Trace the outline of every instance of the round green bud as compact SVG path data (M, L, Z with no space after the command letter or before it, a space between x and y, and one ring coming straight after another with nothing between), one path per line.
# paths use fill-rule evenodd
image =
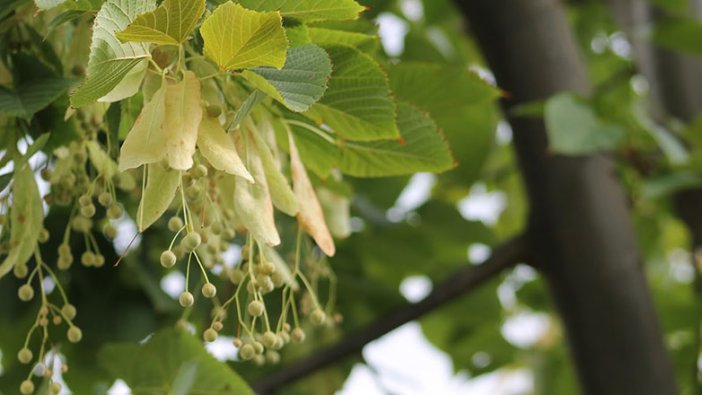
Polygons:
M98 195L98 203L104 207L108 207L113 203L113 199L112 195L108 192L103 192Z
M264 351L264 345L260 342L254 342L253 344L256 354L262 354Z
M207 342L213 342L217 339L218 335L216 330L212 328L209 328L203 332L203 339Z
M67 244L61 244L58 249L58 254L63 256L64 255L69 255L71 254L71 250L69 245Z
M105 258L101 253L100 255L99 253L95 255L94 262L94 266L96 267L100 267L104 266L105 262Z
M199 233L195 232L191 232L193 233L190 233L186 236L185 237L182 242L183 247L185 248L187 252L191 252L195 250L201 243L202 239Z
M52 382L50 386L50 389L51 393L55 395L61 392L62 388L62 386L60 383L56 382Z
M216 331L218 332L222 330L223 329L223 325L221 321L216 321L212 324L212 328Z
M277 351L270 350L266 352L266 360L267 362L272 364L276 364L280 362L280 355Z
M41 169L40 174L41 178L45 181L50 181L51 179L52 172L51 171L49 168L46 167Z
M265 357L262 355L256 355L253 359L254 363L258 366L263 366L265 363Z
M239 357L243 360L251 360L256 354L255 350L253 345L249 344L243 344L239 350Z
M176 254L169 250L168 250L161 252L160 261L161 265L165 268L170 268L174 266L177 260Z
M81 264L85 266L90 266L96 263L96 256L93 252L89 251L85 251L81 256Z
M267 331L263 334L262 341L265 347L269 348L273 348L276 344L278 340L278 336L274 333L271 331Z
M208 116L213 117L218 117L222 114L222 110L221 106L217 105L208 105L207 108L207 112Z
M292 341L297 342L295 343L300 343L304 341L306 337L306 335L303 329L299 327L297 327L292 331L291 336Z
M31 350L25 347L26 348L23 348L19 351L17 356L20 363L24 364L28 364L32 361L33 357L33 354Z
M208 283L204 284L201 290L202 294L207 298L214 298L216 294L217 290L215 286L211 283Z
M193 177L196 178L200 178L204 177L208 175L208 171L207 167L201 164L198 164L193 168L192 173Z
M60 315L56 315L52 317L52 323L55 325L60 325L62 322L63 321Z
M23 284L18 290L18 295L19 299L26 302L32 300L34 295L34 291L30 284Z
M276 270L276 269L275 265L271 262L267 261L262 263L261 262L259 270L262 274L269 275L273 274Z
M117 219L121 218L123 214L123 210L121 206L119 204L113 203L107 210L107 214L108 218L113 219Z
M76 343L80 341L82 338L82 332L79 328L75 326L71 326L68 330L67 335L68 340L72 343Z
M210 231L215 235L220 235L222 232L223 228L220 222L213 222L210 227Z
M248 313L252 316L257 317L262 316L265 309L265 308L264 304L260 301L253 301L248 304L247 309Z
M326 315L322 310L317 308L311 313L310 318L311 322L316 325L322 325L325 321L326 319Z
M49 323L48 317L44 316L39 319L39 325L42 327L47 327Z
M61 309L61 313L65 318L69 320L73 320L76 316L77 314L77 310L75 306L69 303L70 304L65 304Z
M271 280L275 288L279 288L285 284L285 278L283 274L279 272L276 272L271 275Z
M34 393L35 387L32 381L30 380L25 380L21 383L20 388L20 393L23 395L30 395Z
M90 218L94 216L96 212L96 208L94 204L90 204L82 207L81 207L80 211L81 215L86 216L84 217Z
M176 216L174 216L169 219L168 224L168 229L173 232L177 232L178 231L184 226L183 221L180 217Z
M103 228L103 233L105 237L111 240L116 238L117 234L117 231L115 227L111 224L107 223Z
M43 228L39 231L38 236L38 240L40 243L44 243L48 241L50 236L48 229Z
M194 297L192 293L185 291L179 296L179 302L182 307L188 307L194 304Z
M239 338L234 338L232 344L233 342L233 346L237 348L241 348L243 344L243 341Z
M92 202L92 196L88 195L81 195L78 200L80 206L87 206L91 204Z
M27 263L23 264L16 264L13 269L13 274L14 274L16 278L21 279L25 278L28 274L28 268L26 264Z
M223 237L228 240L229 240L233 239L236 235L236 233L234 229L230 227L225 227L223 231Z
M278 333L278 336L283 342L285 344L289 343L291 339L289 333L284 331L282 331Z
M241 283L244 280L245 276L244 272L239 269L234 269L230 274L230 280L233 284L237 285Z
M61 270L65 270L69 269L73 262L73 256L69 254L70 255L63 255L59 257L57 265L60 271Z

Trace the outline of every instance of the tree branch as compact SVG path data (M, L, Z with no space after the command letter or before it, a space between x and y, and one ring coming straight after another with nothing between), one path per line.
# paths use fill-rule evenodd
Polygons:
M506 269L526 260L527 256L527 244L525 236L520 236L509 241L497 248L489 259L477 266L466 266L442 283L437 285L429 295L419 302L405 304L363 329L346 337L340 342L327 348L317 352L253 384L254 390L259 394L267 394L287 384L297 380L348 357L361 352L365 345L399 327L404 324L419 318L432 311L475 289L487 281L493 278Z

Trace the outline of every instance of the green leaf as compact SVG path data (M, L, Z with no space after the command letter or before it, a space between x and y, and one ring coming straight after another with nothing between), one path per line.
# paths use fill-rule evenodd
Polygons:
M10 209L10 237L9 242L12 247L7 256L0 266L0 279L8 273L17 265L25 264L31 257L37 244L38 237L43 221L43 210L41 198L35 179L34 174L28 163L24 162L19 164L14 174L12 188L12 205Z
M251 112L256 105L266 98L266 94L260 90L256 89L247 97L237 111L231 123L228 125L227 130L233 130L238 128L241 123Z
M309 44L288 49L287 59L284 67L280 70L273 68L256 68L252 70L246 70L241 74L254 86L283 104L292 111L303 112L307 110L324 95L330 75L332 71L332 66L329 57L323 49L315 45Z
M408 102L428 112L446 136L459 164L458 168L449 175L462 183L469 184L478 178L492 150L496 128L500 117L496 102L500 93L498 89L484 81L475 73L463 67L417 62L402 62L388 69L393 92L397 99Z
M11 116L15 116L29 119L37 112L45 108L60 97L75 80L59 78L44 78L25 82L16 87L14 92L4 87L0 86L0 113L5 113Z
M30 145L25 154L24 157L28 161L32 156L45 147L51 136L51 134L47 132L48 133L44 133L34 140L34 142Z
M439 132L435 123L430 117L410 105L401 102L398 106L398 123L402 136L401 140L393 140L364 143L360 142L340 142L341 153L340 170L347 174L358 177L380 177L412 174L418 172L441 172L451 169L455 164L447 143Z
M333 139L317 128L312 127L304 122L297 122L293 120L289 122L289 127L294 136L301 158L306 168L314 173L322 179L326 179L330 174L333 168L337 166L340 158L340 152L338 147Z
M108 0L102 7L97 15L94 26L86 79L82 85L74 92L71 98L71 106L76 107L81 107L99 100L116 88L132 69L150 56L146 43L121 43L114 34L123 30L139 15L155 9L155 0Z
M183 364L180 368L173 382L172 386L173 390L172 395L189 395L197 377L198 363L194 361L190 361Z
M399 99L416 105L432 114L439 113L445 109L452 109L460 106L492 100L499 96L499 90L481 79L477 74L466 69L428 63L408 62L399 64L390 68L389 73L393 92Z
M144 191L137 211L136 220L140 232L144 231L163 215L170 205L174 198L180 182L180 172L166 167L159 163L155 163L148 166L148 173L146 187Z
M136 395L144 395L158 393L176 393L173 384L186 379L177 377L184 373L189 374L192 365L197 366L194 379L188 393L193 394L226 395L226 394L253 395L254 393L240 377L225 364L218 361L206 351L199 340L186 332L169 329L154 334L143 344L124 343L120 344L110 344L102 348L97 356L101 365L116 378L122 378Z
M690 156L687 149L681 141L670 131L653 120L643 105L633 105L632 112L634 118L639 125L651 135L670 163L676 165L681 165L689 161Z
M317 103L313 105L306 115L320 124L326 124L339 135L350 140L362 140L366 141L398 138L399 134L395 120L396 109L389 87L387 77L376 61L369 56L351 47L336 46L327 49L333 64L333 73L327 90L323 98Z
M282 68L285 64L288 42L282 24L282 18L279 12L268 12L264 13L248 10L237 4L229 2L220 6L205 20L200 29L204 42L204 54L213 61L223 70L229 70L267 66Z
M544 116L548 134L550 147L556 153L567 155L583 155L615 148L624 136L624 131L618 126L606 123L598 118L590 106L572 94L564 93L553 97L548 100L545 107Z
M283 16L304 21L333 20L338 20L357 19L359 15L365 8L353 0L297 0L293 1L285 0L237 0L237 2L248 8L261 11L268 11L279 10Z
M379 44L378 36L362 33L315 27L308 27L307 32L310 39L313 43L323 46L343 45L357 48L365 52L371 52L378 48Z
M178 45L184 42L192 31L205 9L205 0L166 0L157 8L151 12L143 14L136 18L124 31L117 33L117 37L124 42L148 42L166 45Z

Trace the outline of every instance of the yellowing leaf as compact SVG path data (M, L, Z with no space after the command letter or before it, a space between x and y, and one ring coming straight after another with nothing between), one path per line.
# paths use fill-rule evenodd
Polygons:
M267 66L282 68L285 64L288 42L282 24L282 18L279 12L258 12L249 10L237 4L229 2L218 7L211 16L207 18L200 29L204 42L204 54L224 70L240 69Z
M250 171L255 180L254 185L239 177L235 177L234 203L235 216L248 230L256 240L270 246L280 245L280 237L275 225L273 206L261 160L252 147L242 144Z
M150 226L163 215L170 205L174 198L180 182L180 172L169 169L160 163L155 163L148 166L146 187L143 193L137 213L136 220L140 232L142 232Z
M178 170L189 170L193 165L192 157L195 153L199 126L202 116L200 82L196 75L189 71L185 71L183 80L178 83L169 83L166 88L164 128L166 139L166 157L170 168Z
M133 168L137 168L143 164L158 162L166 157L166 136L163 126L165 118L166 86L164 82L160 89L155 93L150 102L145 104L142 111L129 132L121 148L118 170L122 171Z
M149 42L167 45L178 45L184 42L192 31L205 9L205 0L166 0L157 8L151 12L143 14L136 18L124 31L117 33L117 37L124 42Z
M237 151L231 136L226 133L217 118L211 117L204 115L200 124L197 144L200 152L214 168L236 176L242 177L252 183L255 181L244 165Z
M236 0L241 4L249 8L262 11L279 10L283 16L305 21L334 20L340 20L357 19L359 15L365 8L353 0L245 0Z
M328 256L333 256L335 253L335 245L324 218L322 209L306 171L300 159L292 134L289 134L289 140L291 163L291 169L294 191L298 199L300 206L300 210L297 216L298 221L302 227L315 241L321 250Z
M295 216L299 211L299 207L297 199L286 178L281 172L269 147L261 137L258 131L252 131L249 134L254 141L255 147L261 159L264 171L271 195L273 203L279 210L291 216Z
M12 201L10 217L10 252L0 266L0 279L8 273L17 265L23 265L30 259L37 244L38 235L42 227L43 217L43 211L40 194L31 167L25 162L15 171L12 188Z

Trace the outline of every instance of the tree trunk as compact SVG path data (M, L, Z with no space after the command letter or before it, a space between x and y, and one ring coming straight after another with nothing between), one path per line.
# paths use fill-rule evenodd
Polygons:
M550 154L543 120L511 117L515 147L530 201L529 240L533 258L547 279L566 328L570 347L584 393L602 395L611 394L664 395L677 393L672 367L666 351L643 271L624 193L616 178L611 161L604 155L567 157ZM587 94L590 89L584 64L579 57L573 37L560 3L554 0L458 0L501 87L510 95L503 103L507 114L516 105L548 98L557 92L570 91Z
M652 46L649 40L645 38L643 32L648 31L656 20L665 16L662 10L656 10L647 0L607 0L619 28L625 31L633 45L638 70L648 79L651 90L651 100L650 107L662 110L654 112L659 120L672 116L686 122L691 122L702 113L702 60L692 56ZM702 188L696 188L677 192L673 198L675 210L678 216L686 225L691 236L691 247L693 254L692 264L695 270L694 291L698 314L698 323L702 324L702 274L694 256L699 256L702 246ZM695 394L702 394L702 384L699 373L697 357L695 352L695 358L690 361ZM692 0L690 3L692 15L698 19L702 19L702 0ZM696 345L698 349L702 346L702 327L696 326Z

